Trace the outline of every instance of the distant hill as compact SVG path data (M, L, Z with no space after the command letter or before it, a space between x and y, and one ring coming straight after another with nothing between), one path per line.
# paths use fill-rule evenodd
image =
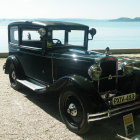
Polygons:
M4 24L4 25L6 24L7 25L12 22L16 21L25 20L25 21L28 20L37 20L35 21L39 20L43 20L41 21L45 20L56 21L61 21L74 22L78 22L85 23L85 21L90 22L98 22L102 21L101 22L105 21L116 22L140 22L140 17L132 18L124 17L120 17L122 18L114 19L107 19L109 20L105 19L93 19L79 18L58 18L54 19L44 18L40 18L26 19L0 19L0 25Z
M108 20L100 20L92 19L88 19L84 18L86 19L78 18L58 18L54 19L44 18L34 18L30 19L0 19L0 25L7 25L12 22L17 21L22 21L20 20L27 21L39 21L37 20L43 21L47 20L52 21L59 21L74 22L78 22L85 23L85 21L90 22L107 21Z
M140 17L137 17L132 20L136 21L140 22Z
M109 20L109 21L116 22L140 22L140 17L133 18L121 17L121 18Z

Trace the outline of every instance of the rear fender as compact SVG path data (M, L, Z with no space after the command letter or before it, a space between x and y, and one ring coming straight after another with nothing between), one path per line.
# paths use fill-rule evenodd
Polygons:
M13 64L15 68L15 72L18 78L23 78L24 74L23 68L22 67L18 59L13 55L9 56L8 57L5 64L5 69L4 67L5 71L5 74L9 74L10 65Z

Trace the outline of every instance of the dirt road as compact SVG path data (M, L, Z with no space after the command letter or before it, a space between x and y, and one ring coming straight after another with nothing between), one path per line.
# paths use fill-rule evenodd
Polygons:
M61 121L61 119L59 115L58 106L58 99L59 98L54 95L49 94L45 96L43 95L38 95L27 89L23 89L19 92L12 89L10 86L8 75L5 75L3 72L2 67L6 59L0 59L0 140L108 140L119 139L118 137L117 139L117 134L124 136L124 129L122 121L122 115L118 116L114 118L108 119L94 123L92 129L88 134L81 137L69 131ZM135 116L136 126L136 131L135 135L138 135L140 131L140 121L139 123L140 118L137 116Z

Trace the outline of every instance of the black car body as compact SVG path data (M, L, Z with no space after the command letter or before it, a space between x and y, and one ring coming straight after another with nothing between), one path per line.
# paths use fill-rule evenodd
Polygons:
M120 60L116 57L111 56L92 51L88 51L88 41L93 39L96 32L95 28L90 30L88 26L74 23L45 21L26 21L24 22L16 22L9 24L8 28L9 48L9 55L4 66L5 73L9 75L11 86L15 89L19 89L23 85L33 90L38 93L47 93L47 91L56 91L60 93L59 104L60 113L63 120L71 131L80 134L84 133L88 131L90 122L103 119L129 111L140 108L140 101L139 97L140 91L139 83L140 75L139 64L131 61ZM79 36L80 40L77 42L75 34Z

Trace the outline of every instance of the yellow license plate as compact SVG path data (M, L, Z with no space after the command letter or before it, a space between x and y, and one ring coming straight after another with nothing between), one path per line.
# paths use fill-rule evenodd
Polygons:
M136 99L136 94L134 93L130 93L132 94L128 94L121 96L114 97L112 100L112 104L115 105L116 105L128 102L133 101Z
M130 114L123 116L124 125L129 125L133 123L134 123L133 116L131 112Z

